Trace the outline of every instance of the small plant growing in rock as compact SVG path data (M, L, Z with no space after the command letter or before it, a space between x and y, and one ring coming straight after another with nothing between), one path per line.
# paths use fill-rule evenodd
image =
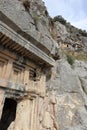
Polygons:
M87 33L86 30L78 29L79 32L82 36L87 37Z
M24 6L26 11L29 11L30 7L30 1L28 0L21 0L23 4L23 6Z
M70 65L73 65L74 63L74 57L72 55L68 54L65 56L67 56L67 60Z
M54 18L53 20L54 22L59 21L61 24L66 25L67 21L60 15L55 17Z

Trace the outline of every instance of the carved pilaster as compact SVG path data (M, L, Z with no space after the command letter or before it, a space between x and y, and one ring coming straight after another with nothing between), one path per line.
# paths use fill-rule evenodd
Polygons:
M3 109L5 97L4 92L1 88L0 90L0 120L1 118L1 117Z
M49 130L47 129L52 130L58 130L59 128L58 129L58 124L56 120L56 114L57 114L55 110L56 108L55 109L57 102L55 96L54 99L52 99L50 98L52 97L47 94L45 98L43 99L43 103L40 105L43 105L39 108L41 109L39 114L40 128L42 130Z

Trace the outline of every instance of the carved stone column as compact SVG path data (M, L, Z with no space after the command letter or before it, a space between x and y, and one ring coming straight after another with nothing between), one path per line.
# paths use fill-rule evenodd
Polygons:
M4 104L5 97L4 92L1 88L0 90L0 120L1 118L2 112Z

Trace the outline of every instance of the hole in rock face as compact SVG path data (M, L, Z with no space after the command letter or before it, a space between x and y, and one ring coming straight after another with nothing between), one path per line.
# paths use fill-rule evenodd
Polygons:
M0 130L7 130L10 125L12 121L14 121L16 116L16 112L17 102L16 101L12 99L6 98L5 101L2 113L2 116L0 122Z

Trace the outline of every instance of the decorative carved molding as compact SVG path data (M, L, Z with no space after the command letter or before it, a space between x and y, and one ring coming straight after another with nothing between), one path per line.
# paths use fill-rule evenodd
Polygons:
M0 21L0 31L3 35L4 34L11 39L13 39L11 40L18 44L22 47L23 47L30 52L37 58L41 60L46 63L46 64L50 66L54 66L55 61L45 53L31 43L27 40L18 34L13 30L10 28L5 24Z

